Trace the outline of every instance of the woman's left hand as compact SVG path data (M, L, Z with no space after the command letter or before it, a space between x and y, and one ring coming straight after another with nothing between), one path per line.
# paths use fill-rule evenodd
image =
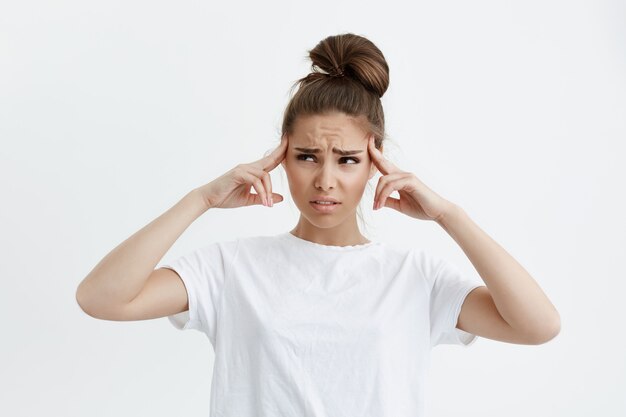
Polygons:
M389 207L416 219L439 221L453 207L453 203L443 198L430 189L417 178L413 173L402 171L384 157L380 151L375 147L374 137L370 136L368 143L368 150L371 159L382 175L379 179L374 196L374 210L384 207ZM389 197L393 191L398 191L400 198Z

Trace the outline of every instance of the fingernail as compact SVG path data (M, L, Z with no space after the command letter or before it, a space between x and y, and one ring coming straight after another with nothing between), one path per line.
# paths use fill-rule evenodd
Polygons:
M270 207L273 207L273 196L270 196Z

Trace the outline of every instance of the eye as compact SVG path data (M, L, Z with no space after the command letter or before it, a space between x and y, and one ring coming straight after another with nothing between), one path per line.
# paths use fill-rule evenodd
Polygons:
M312 158L315 156L308 154L299 154L298 156L297 154L297 159L300 160L305 160L305 159L310 157Z
M344 157L340 159L345 160L353 160L355 165L359 163L359 159L352 157Z
M340 161L346 160L350 160L354 161L348 165L357 164L361 161L357 158L353 157L343 157L339 159L341 160ZM308 158L315 158L315 156L311 154L300 154L296 156L298 160L305 160Z

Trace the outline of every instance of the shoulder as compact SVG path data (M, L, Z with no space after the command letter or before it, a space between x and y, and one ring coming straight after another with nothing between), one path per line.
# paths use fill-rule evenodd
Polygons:
M196 257L205 262L208 261L214 261L218 257L224 259L234 258L239 248L240 239L230 239L226 240L216 241L204 244L188 255Z

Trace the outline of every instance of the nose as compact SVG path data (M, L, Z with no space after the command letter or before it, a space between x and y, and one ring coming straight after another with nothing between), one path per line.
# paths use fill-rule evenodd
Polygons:
M316 174L315 179L315 188L322 190L328 190L336 187L336 180L334 171L334 167L329 163L322 163Z

